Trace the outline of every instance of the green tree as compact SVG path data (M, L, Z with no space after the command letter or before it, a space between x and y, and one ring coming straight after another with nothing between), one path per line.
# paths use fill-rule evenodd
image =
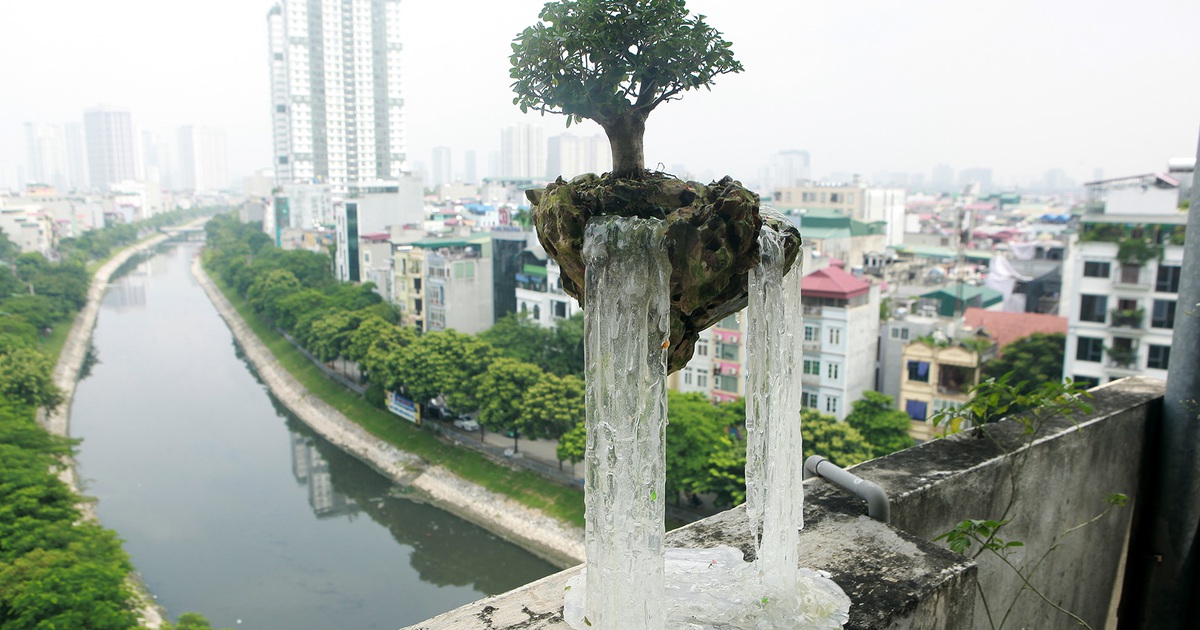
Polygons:
M494 348L472 336L452 330L430 332L419 337L409 352L403 353L390 372L396 383L414 400L422 404L443 395L449 407L459 413L475 411L478 407L475 397L475 377L485 371L498 354Z
M524 313L510 313L495 322L493 326L477 335L480 339L489 343L504 355L522 362L531 363L546 369L545 356L554 334L550 329L541 326Z
M275 322L281 329L290 333L294 331L299 319L307 313L329 307L329 298L319 290L309 288L305 288L290 294L280 299L276 304L276 313L277 317Z
M584 370L584 330L583 313L576 313L573 317L557 320L551 344L546 357L546 363L543 368L560 376L572 374L582 378Z
M911 422L907 414L895 407L891 397L875 391L865 391L862 399L853 402L852 409L844 421L859 432L871 447L872 457L880 457L912 446L916 443L909 433Z
M542 377L526 391L521 402L518 424L521 433L530 438L547 439L558 439L584 421L585 410L583 381L571 375L559 377L549 373L543 373ZM481 402L482 408L482 392L480 392Z
M214 630L208 620L201 614L192 612L188 612L180 616L178 620L174 625L167 623L162 627L162 630Z
M52 380L52 367L48 358L37 349L26 347L16 347L0 355L0 396L33 406L54 409L62 400L62 393Z
M721 412L703 394L695 393L684 394L668 390L668 424L666 430L666 496L679 501L682 493L700 493L709 491L711 457L721 445L730 426Z
M725 434L709 456L705 479L699 491L714 493L714 504L720 506L733 506L744 502L746 495L745 467L746 463L746 443L742 440L736 440Z
M871 459L872 449L860 432L845 422L839 422L834 416L822 414L814 410L806 408L801 411L804 458L815 454L825 457L837 466L848 467Z
M657 106L687 90L710 87L717 75L742 71L742 65L734 59L730 44L722 39L720 33L704 22L704 16L690 16L682 0L647 2L635 0L562 0L546 4L539 15L540 21L516 36L510 58L515 102L523 111L532 110L567 115L567 125L587 118L599 123L610 140L614 177L642 177L644 170L643 139L646 119Z
M278 305L282 299L300 290L301 286L296 277L289 271L281 269L275 269L257 277L247 289L246 296L252 307L271 321L275 321L280 313Z
M557 458L561 461L566 461L576 464L584 460L586 449L586 422L581 422L572 429L564 434L559 440L556 451Z
M485 371L475 377L475 395L478 402L479 412L478 423L487 430L513 432L515 452L518 448L518 432L521 428L522 404L526 393L540 382L545 377L545 373L535 365L504 357L492 362Z
M1017 391L1024 394L1030 394L1044 383L1055 382L1062 382L1062 370L1065 352L1065 335L1058 333L1036 333L1008 344L1001 349L1001 356L984 364L983 369L983 378L999 379L1005 374L1014 373L1013 382L1018 384Z

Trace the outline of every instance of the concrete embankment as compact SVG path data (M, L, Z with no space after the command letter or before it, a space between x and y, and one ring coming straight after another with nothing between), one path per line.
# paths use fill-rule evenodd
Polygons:
M168 239L167 235L157 235L120 252L98 269L92 278L85 305L77 315L63 347L53 373L54 383L62 390L63 402L55 410L42 416L42 423L48 431L58 436L69 437L72 398L88 351L101 303L113 273L136 254L151 249ZM140 602L139 613L143 627L158 629L164 621L165 611L153 603L153 599L137 579L131 577L131 583ZM82 494L76 468L73 461L59 476L76 493ZM79 506L86 518L97 520L94 502L85 502Z
M444 468L430 463L413 454L402 451L373 435L309 392L288 372L284 369L205 273L197 256L193 264L193 273L265 384L296 416L329 441L397 483L416 489L436 505L483 527L562 567L581 563L584 557L583 528L568 526L551 517L464 479Z

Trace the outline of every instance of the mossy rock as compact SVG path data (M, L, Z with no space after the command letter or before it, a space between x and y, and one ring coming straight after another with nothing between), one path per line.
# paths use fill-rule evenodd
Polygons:
M698 333L746 306L749 270L759 265L758 237L764 222L786 235L785 262L789 270L800 252L801 237L797 227L783 215L760 206L759 197L729 176L707 185L649 172L642 178L631 179L584 174L567 182L560 178L543 189L526 191L533 205L532 218L541 244L562 269L562 288L582 305L585 267L582 258L584 227L593 216L616 216L661 219L671 265L671 335L668 365L669 373L679 370L690 360Z

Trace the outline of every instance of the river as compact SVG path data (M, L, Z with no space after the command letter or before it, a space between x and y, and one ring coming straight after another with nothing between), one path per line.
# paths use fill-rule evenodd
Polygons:
M433 506L411 499L404 491L311 432L270 395L241 355L230 333L189 271L196 244L167 244L148 256L133 259L114 279L104 298L93 337L94 354L76 391L71 412L71 434L83 440L77 459L86 494L97 498L100 522L117 531L148 589L173 618L188 610L205 614L216 629L396 629L487 595L503 592L557 571L552 565L474 525Z

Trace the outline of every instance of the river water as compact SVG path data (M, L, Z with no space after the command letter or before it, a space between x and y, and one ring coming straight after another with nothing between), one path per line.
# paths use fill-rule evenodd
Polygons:
M71 412L71 435L83 439L78 458L85 493L97 498L100 521L118 533L146 585L173 618L186 611L202 612L219 629L392 629L412 624L483 596L503 592L556 571L552 565L478 527L433 506L409 499L401 489L312 433L269 394L242 356L230 333L189 272L196 244L173 244L128 264L104 297L93 339L95 359L77 388Z

